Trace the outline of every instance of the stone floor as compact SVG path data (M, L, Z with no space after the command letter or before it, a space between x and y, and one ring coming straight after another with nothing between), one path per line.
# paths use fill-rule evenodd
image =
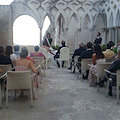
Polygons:
M105 95L105 88L100 89L100 92L98 93L96 88L94 87L89 87L89 84L87 80L86 80L82 82L76 78L74 74L72 74L69 70L65 69L59 69L55 68L57 69L50 69L46 71L46 76L42 82L38 89L38 99L34 101L34 106L32 109L30 106L30 101L28 97L21 98L18 96L16 100L15 100L13 96L9 96L9 106L6 110L5 105L5 101L3 98L3 107L0 111L0 120L120 120L120 105L116 105L116 94L115 94L111 97L106 98Z

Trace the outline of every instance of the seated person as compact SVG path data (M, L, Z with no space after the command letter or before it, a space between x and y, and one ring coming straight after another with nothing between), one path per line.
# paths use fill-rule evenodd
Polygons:
M109 43L108 42L106 51L103 52L105 58L111 58L115 57L115 53L111 50L111 44Z
M107 69L111 72L116 73L117 70L120 69L120 47L118 50L119 58L113 62L109 69ZM113 80L110 82L109 89L109 94L108 92L109 96L112 96L112 86L115 86L116 84L116 76L112 75L111 75L107 73L107 76ZM100 85L98 86L103 87L104 86L104 82L108 81L107 80L105 76L100 82L96 82L96 85Z
M94 86L94 84L95 86L94 81L95 76L93 75L97 73L97 64L100 63L105 63L104 54L103 55L102 50L100 46L101 45L95 45L94 48L95 52L92 56L92 63L90 67L89 74L89 78L90 86Z
M18 59L20 56L20 54L19 49L20 49L19 45L15 45L14 48L14 50L13 54L15 54Z
M93 53L94 53L92 49L92 43L90 42L89 41L86 45L86 51L83 51L78 59L78 62L81 62L82 59L92 58ZM89 71L86 71L86 76L83 75L83 79L87 79L88 77L88 75ZM81 67L81 64L79 63L76 65L79 67ZM81 70L80 71L81 73Z
M85 49L84 47L83 49L84 45L81 41L81 43L79 43L79 48L75 50L73 56L72 57L72 61L69 68L67 68L71 70L72 66L72 62L74 62L75 55L76 56L80 56L83 51L85 51ZM74 72L75 72L75 71L74 70Z
M13 67L12 61L11 61L10 57L4 55L4 47L2 46L0 46L0 65L12 64L10 65Z
M113 41L109 41L108 45L109 43L111 46L111 48L114 48L114 44L115 45Z
M15 54L13 54L13 51L12 46L7 46L6 49L6 54L5 52L6 56L9 56L12 61L16 60L17 58Z
M21 57L16 60L15 59L16 68L15 66L15 71L26 71L30 69L35 73L37 72L37 71L34 66L32 61L31 61L27 59L28 55L28 50L24 48L21 50L20 56ZM37 96L35 88L35 84L33 81L33 90L34 98L37 98ZM22 97L24 93L22 92L24 91L21 91L21 95Z
M39 46L35 46L34 48L35 52L30 53L30 57L44 57L45 60L45 56L40 52L39 51Z
M57 51L55 56L54 57L54 61L55 59L59 68L60 66L60 65L58 61L57 62L56 58L59 58L60 54L60 49L64 47L68 47L65 45L65 41L63 41L65 40L61 41L62 46L59 47L58 51ZM64 66L64 62L63 60L62 67Z

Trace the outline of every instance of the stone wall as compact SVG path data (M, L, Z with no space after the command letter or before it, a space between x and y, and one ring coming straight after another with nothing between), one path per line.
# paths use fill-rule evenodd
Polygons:
M119 30L120 24L120 0L106 0L108 1L102 0L16 0L9 6L1 6L0 9L1 14L0 15L0 19L2 22L0 23L2 26L0 32L1 34L0 39L0 44L12 44L12 26L14 22L19 16L24 15L29 15L33 17L37 22L40 29L40 40L42 45L42 31L45 17L48 16L51 22L51 25L50 30L54 41L53 43L60 45L61 40L65 40L67 45L69 46L71 51L73 51L78 47L78 43L81 42L87 43L85 42L89 41L93 42L96 37L97 32L99 31L101 32L101 36L103 39L102 44L104 44L111 40L112 40L117 43L120 39L120 28Z
M12 11L10 6L0 6L0 45L4 45L5 46L9 45L13 45L13 38L12 40L13 36L12 21Z
M120 0L108 0L110 1L106 1L106 3L104 5L103 9L106 16L105 23L106 21L106 29L104 29L105 33L106 42L110 41L111 40L115 42L117 44L118 41L120 41Z

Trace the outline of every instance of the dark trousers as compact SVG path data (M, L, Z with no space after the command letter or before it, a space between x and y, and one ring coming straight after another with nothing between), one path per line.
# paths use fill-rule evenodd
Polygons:
M56 62L59 68L60 66L60 65L58 61L59 60L55 60L59 58L59 55L55 55L54 58L54 59ZM66 61L62 61L62 68L64 66L64 62Z
M109 88L109 92L113 93L112 92L112 86L116 86L116 76L114 75L107 74L108 77L112 79L112 81L110 81ZM107 78L105 77L100 81L104 83L105 82L107 82Z

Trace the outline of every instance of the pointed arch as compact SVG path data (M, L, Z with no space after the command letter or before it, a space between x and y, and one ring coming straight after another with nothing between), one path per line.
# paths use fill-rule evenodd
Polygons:
M19 16L26 15L32 16L37 22L40 27L41 22L40 24L40 18L38 13L36 9L29 3L27 5L27 3L23 1L19 1L19 2L14 1L14 3L13 1L11 5L10 5L12 8L14 14L13 15L13 24L14 22ZM25 11L23 10L20 11L19 9L18 11L15 9L21 7L22 3L24 7L25 5L26 9Z
M39 45L40 31L39 26L36 20L32 17L28 15L23 15L19 16L14 22L13 27L13 40L14 44L23 45Z
M53 21L51 15L47 13L48 14L44 15L43 19L43 23L44 25L44 21L47 16L52 24Z
M70 23L73 16L74 17L77 24L78 23L79 24L79 20L78 17L76 13L73 13L70 18L69 21L69 25L70 27ZM78 24L78 26L79 29L79 25Z
M57 25L58 19L60 15L61 15L64 21L64 22L66 26L66 22L65 13L63 12L58 12L55 18L55 27Z
M87 29L91 28L91 20L89 15L87 14L86 14L83 19L82 23L84 23L82 25L83 29Z
M91 13L90 15L88 11L82 18L82 23L86 22L85 21L85 19L86 17L89 21L89 28L92 28L93 26L93 19L91 15ZM82 27L82 26L81 25L81 27Z
M105 16L98 13L95 17L94 24L93 23L94 27L98 21L98 19L101 23L101 28L105 28L106 27L106 23L107 21L105 19L103 23L103 19L102 16Z

